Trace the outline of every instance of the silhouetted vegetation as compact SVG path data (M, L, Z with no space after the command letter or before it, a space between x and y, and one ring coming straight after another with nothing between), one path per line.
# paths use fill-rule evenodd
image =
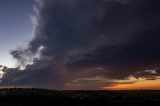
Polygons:
M151 105L153 106L160 103L160 91L146 91L142 90L136 91L76 91L72 90L68 91L56 91L41 89L23 89L10 88L6 89L0 89L0 106L31 106L29 105L40 106L38 105L47 106L140 106L144 105L148 106Z

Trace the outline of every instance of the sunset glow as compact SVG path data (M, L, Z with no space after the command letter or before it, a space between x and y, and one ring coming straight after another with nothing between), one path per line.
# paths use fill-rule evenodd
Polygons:
M151 80L140 79L136 80L133 81L137 81L135 83L131 84L119 84L108 87L102 87L102 89L107 90L159 90L160 88L160 80Z

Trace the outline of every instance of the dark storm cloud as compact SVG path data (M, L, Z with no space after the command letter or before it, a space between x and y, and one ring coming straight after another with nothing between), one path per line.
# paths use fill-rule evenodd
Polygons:
M143 70L159 68L160 58L160 52L159 48L160 42L159 43L160 37L160 30L159 28L157 29L153 29L147 30L140 32L133 33L130 35L132 35L131 39L127 42L123 44L109 46L105 46L97 48L96 50L92 51L84 56L81 60L74 62L70 64L72 68L81 68L92 67L94 66L106 68L106 70L110 70L112 72L106 73L108 77L115 78L124 78L134 74L140 71L145 71ZM140 73L142 74L138 77L144 76L147 77L145 74L147 73ZM149 77L154 76L153 74L148 74L148 76ZM154 75L159 77L160 73L158 73Z
M66 84L78 78L102 76L104 75L109 78L123 79L129 76L136 76L141 77L142 75L136 73L143 72L149 68L158 68L159 60L159 49L158 49L160 37L159 36L160 14L159 0L87 0L40 0L36 6L37 15L33 21L34 25L33 38L26 49L22 50L15 50L11 52L12 56L18 60L20 66L16 69L9 69L5 73L1 83L1 85L16 85L45 86L57 89L63 89ZM25 67L25 70L19 70L19 67ZM157 76L159 75L157 70Z
M160 58L160 52L159 48L160 44L160 23L159 19L160 17L159 12L160 14L160 9L158 5L159 3L158 1L154 0L151 2L147 1L140 0L140 3L136 2L136 7L129 8L127 9L126 7L126 11L130 10L131 13L124 15L124 17L122 18L128 19L128 17L129 17L129 20L134 22L136 21L140 23L135 23L139 26L135 26L138 28L135 28L127 34L129 38L129 39L125 41L127 42L110 45L106 45L98 47L95 50L91 51L84 56L81 60L75 61L69 64L70 68L75 70L77 67L77 69L81 68L82 69L88 67L95 67L95 66L104 68L106 71L106 76L111 78L118 79L123 79L128 77L129 76L134 76L138 78L140 77L151 78L155 78L160 75L160 74L156 69L157 73L155 74L144 72L143 71L145 70L159 68ZM127 15L132 14L132 18ZM124 23L121 27L125 28ZM132 24L128 27L132 27L134 24ZM140 5L142 1L143 1L143 5ZM123 22L127 24L127 21Z

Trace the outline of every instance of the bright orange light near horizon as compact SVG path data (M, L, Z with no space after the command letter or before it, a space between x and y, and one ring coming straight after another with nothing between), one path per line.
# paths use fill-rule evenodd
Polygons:
M159 79L157 80L150 80L141 79L137 80L135 83L129 84L119 84L108 87L106 86L107 87L102 87L102 89L107 90L142 90L140 89L145 90L160 90L160 80Z

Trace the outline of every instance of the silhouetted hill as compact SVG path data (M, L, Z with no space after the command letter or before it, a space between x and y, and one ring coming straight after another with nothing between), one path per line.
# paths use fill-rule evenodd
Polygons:
M10 88L6 89L0 89L0 106L28 106L32 105L37 106L41 105L52 106L91 106L89 105L96 106L140 106L144 105L147 106L151 105L153 106L160 103L160 91L151 91L153 90L147 91L142 90L136 91L77 91L73 90L65 91L57 91L42 89L33 89L15 88Z

